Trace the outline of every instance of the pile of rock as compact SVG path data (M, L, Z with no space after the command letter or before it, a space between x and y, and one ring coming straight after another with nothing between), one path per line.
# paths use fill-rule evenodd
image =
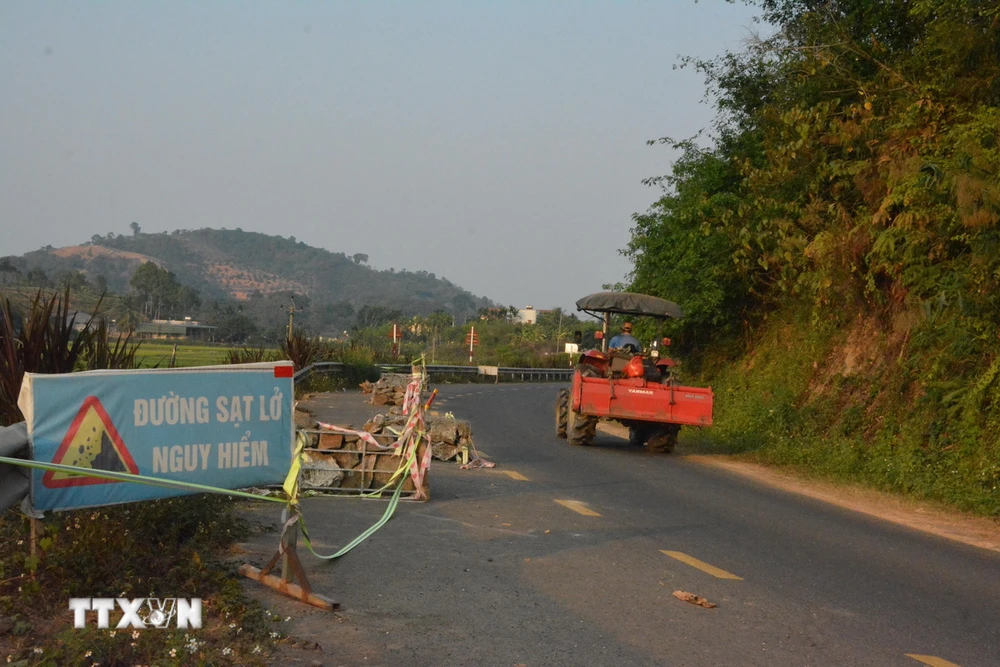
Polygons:
M388 484L393 474L401 464L400 457L392 455L391 450L380 450L362 441L358 435L308 430L309 444L303 455L303 462L300 485L303 490L332 490L354 492L379 489ZM407 473L402 490L403 497L415 495L416 489L412 479ZM381 445L388 445L396 441L395 437L375 436ZM428 480L425 476L422 497L426 500L429 496ZM418 445L418 457L423 455L426 445Z
M468 421L457 419L449 413L442 415L431 412L425 415L425 422L432 448L432 458L444 461L449 461L467 457L473 446L472 428ZM362 429L378 436L392 435L396 432L401 432L405 426L407 419L406 415L389 413L375 415Z
M363 382L360 386L363 393L372 395L369 403L379 406L387 405L398 406L403 405L406 389L412 379L412 375L392 373L383 373L376 383Z

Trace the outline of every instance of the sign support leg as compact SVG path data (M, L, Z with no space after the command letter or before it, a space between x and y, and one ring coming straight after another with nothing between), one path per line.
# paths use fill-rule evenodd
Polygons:
M313 592L297 554L297 521L287 526L282 535L279 549L262 570L245 563L240 566L239 571L242 575L259 582L287 596L328 611L339 609L340 604L325 596ZM280 559L280 577L271 574L271 570L278 564ZM283 520L287 518L287 510L282 515Z
M297 524L294 524L286 530L282 538L283 552L281 556L281 579L288 583L293 583L293 578L292 567L295 567L291 561L295 557L289 554L294 554L297 546Z

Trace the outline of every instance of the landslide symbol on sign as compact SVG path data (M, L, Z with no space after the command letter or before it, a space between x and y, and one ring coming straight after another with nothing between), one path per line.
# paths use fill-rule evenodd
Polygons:
M105 471L138 474L138 468L106 411L96 396L89 396L83 403L53 459L52 463L68 465ZM50 470L45 472L41 482L48 488L59 488L112 483L117 481L69 474L61 471Z

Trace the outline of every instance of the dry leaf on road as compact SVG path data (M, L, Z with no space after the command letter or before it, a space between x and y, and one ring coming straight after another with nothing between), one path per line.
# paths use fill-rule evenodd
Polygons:
M679 590L673 592L673 596L680 600L707 608L715 608L717 605L708 601L704 598L695 594Z

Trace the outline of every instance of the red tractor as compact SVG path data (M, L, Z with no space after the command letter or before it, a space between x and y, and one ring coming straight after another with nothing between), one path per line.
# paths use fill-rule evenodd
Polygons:
M669 338L653 341L646 354L633 343L607 350L607 333L612 315L652 317L661 320L682 317L681 309L672 302L646 295L620 292L602 292L577 300L577 309L604 320L603 331L594 335L602 340L602 350L589 350L581 354L569 389L559 390L556 405L556 435L575 445L589 445L595 436L598 421L603 418L617 421L629 428L629 443L635 445L647 445L653 452L672 452L676 443L682 425L707 426L712 425L713 393L711 389L682 386L675 379L675 362L661 353L661 346L669 346Z

